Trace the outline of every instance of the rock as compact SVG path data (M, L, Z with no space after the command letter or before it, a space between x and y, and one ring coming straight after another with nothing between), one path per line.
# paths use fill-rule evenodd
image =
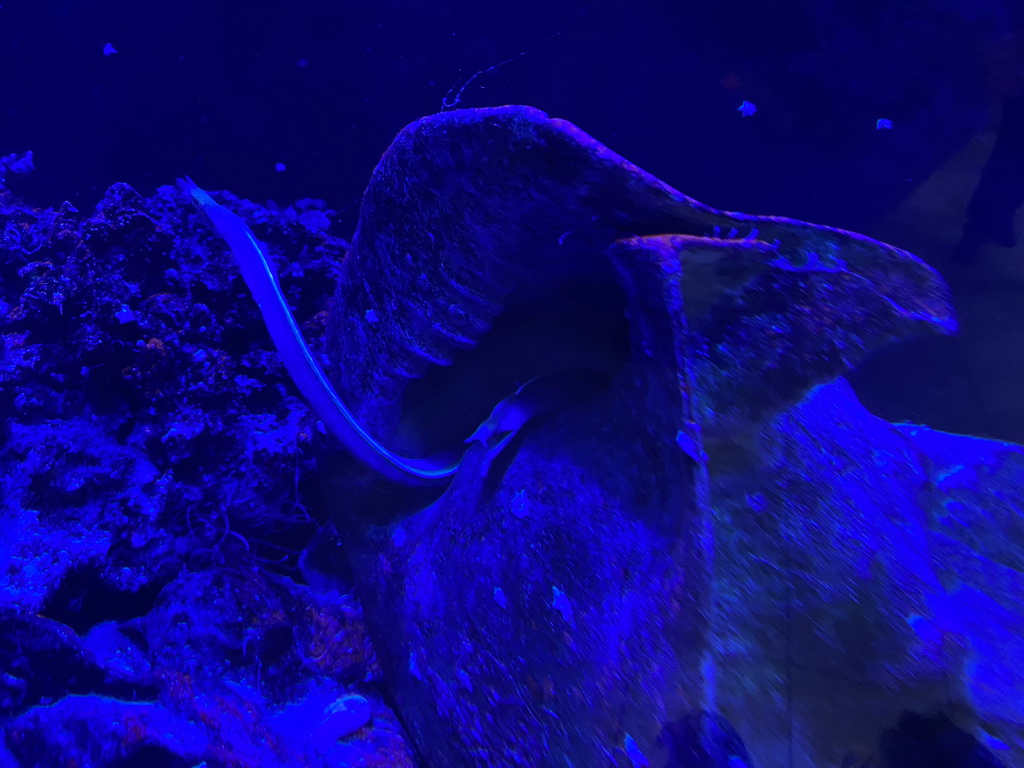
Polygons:
M824 752L833 722L817 722L814 711L780 712L778 685L763 678L765 719L736 708L748 702L727 664L734 645L745 643L751 660L777 659L787 599L767 581L751 581L748 594L731 584L733 559L791 556L805 571L813 555L829 568L817 590L841 590L859 555L847 549L807 552L775 532L751 548L742 541L776 516L796 527L804 507L837 482L826 432L801 466L805 479L781 471L762 434L784 443L783 419L800 419L808 392L829 383L884 345L915 334L954 331L947 291L937 275L912 255L858 235L791 220L722 212L686 197L636 168L574 127L525 107L445 113L421 120L404 130L381 160L364 198L360 224L343 269L327 343L335 386L373 436L405 456L455 448L517 384L557 367L593 367L609 374L611 385L527 426L491 466L471 446L450 486L404 491L374 479L345 456L330 456L329 495L389 687L426 766L631 765L642 755L653 767L670 764L663 726L699 711L719 711L747 744L754 765L774 765L788 753L786 714L806 725L807 755ZM807 651L855 662L861 616L883 622L866 630L886 636L888 617L912 604L910 596L873 606L854 603L829 619L847 633ZM881 506L909 503L922 479L909 470L891 481L870 455L857 454L852 494L879 488ZM732 521L732 500L741 487L761 506ZM918 670L899 645L879 650L884 665L904 661L909 676ZM815 509L821 519L843 518L843 501ZM839 700L832 720L863 720ZM903 530L888 518L887 537L903 544ZM895 639L906 644L913 632L902 618ZM884 666L869 673L890 681L895 673Z

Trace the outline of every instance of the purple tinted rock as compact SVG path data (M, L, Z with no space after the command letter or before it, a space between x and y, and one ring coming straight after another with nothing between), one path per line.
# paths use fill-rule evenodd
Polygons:
M459 445L502 398L532 377L562 368L587 367L609 374L610 386L528 425L493 465L472 445L451 485L430 495L392 492L341 456L331 474L330 493L387 679L418 750L431 768L468 765L627 765L641 753L653 766L666 766L668 746L658 739L664 724L718 707L717 509L709 470L727 472L760 459L747 447L764 426L883 344L917 333L954 330L946 289L936 274L910 254L857 235L786 219L727 213L698 203L643 172L570 125L528 108L509 107L433 115L406 128L389 148L371 179L330 322L328 348L338 391L375 437L403 454L417 456ZM742 735L746 720L731 718Z
M34 708L13 720L6 728L6 745L22 765L51 765L68 764L96 766L124 764L196 765L206 753L206 739L201 726L169 712L157 703L144 701L134 702L95 696L67 696L50 706Z

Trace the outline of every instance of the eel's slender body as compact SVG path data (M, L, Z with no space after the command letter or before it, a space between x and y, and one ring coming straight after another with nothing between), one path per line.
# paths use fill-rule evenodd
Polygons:
M299 390L329 431L370 468L395 481L416 485L440 483L450 479L458 469L460 457L452 454L412 459L400 456L381 444L361 426L340 398L309 349L289 309L269 261L252 232L242 219L216 202L187 177L178 181L181 189L190 195L195 205L207 215L216 230L228 244L238 263L246 283L262 314L269 333L288 371Z
M232 251L250 291L260 309L270 336L295 384L328 430L361 461L387 478L410 485L429 485L448 481L459 468L462 453L448 452L422 458L409 458L398 455L379 442L360 425L334 389L308 347L289 309L269 260L251 230L240 217L217 203L187 177L178 181L180 187L205 214ZM594 383L594 371L559 371L531 380L497 405L490 416L465 443L479 441L486 446L488 461L500 453L524 424L535 416L552 411L578 399L584 383Z

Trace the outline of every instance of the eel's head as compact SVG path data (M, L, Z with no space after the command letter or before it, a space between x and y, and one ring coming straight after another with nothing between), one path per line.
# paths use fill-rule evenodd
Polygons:
M467 446L477 441L486 448L490 448L499 432L498 422L493 411L492 414L483 422L476 429L464 442Z

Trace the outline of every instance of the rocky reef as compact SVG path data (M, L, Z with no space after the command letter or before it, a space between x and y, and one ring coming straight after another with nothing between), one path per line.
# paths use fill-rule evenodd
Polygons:
M114 185L91 214L80 213L67 203L57 209L33 209L0 190L0 730L0 765L123 766L413 765L400 727L384 701L380 670L317 491L313 450L316 422L293 392L229 258L174 187L146 200L125 185ZM227 195L223 199L248 217L281 262L280 274L312 343L321 337L324 304L347 244L327 232L332 212L313 200L285 208L256 206Z

